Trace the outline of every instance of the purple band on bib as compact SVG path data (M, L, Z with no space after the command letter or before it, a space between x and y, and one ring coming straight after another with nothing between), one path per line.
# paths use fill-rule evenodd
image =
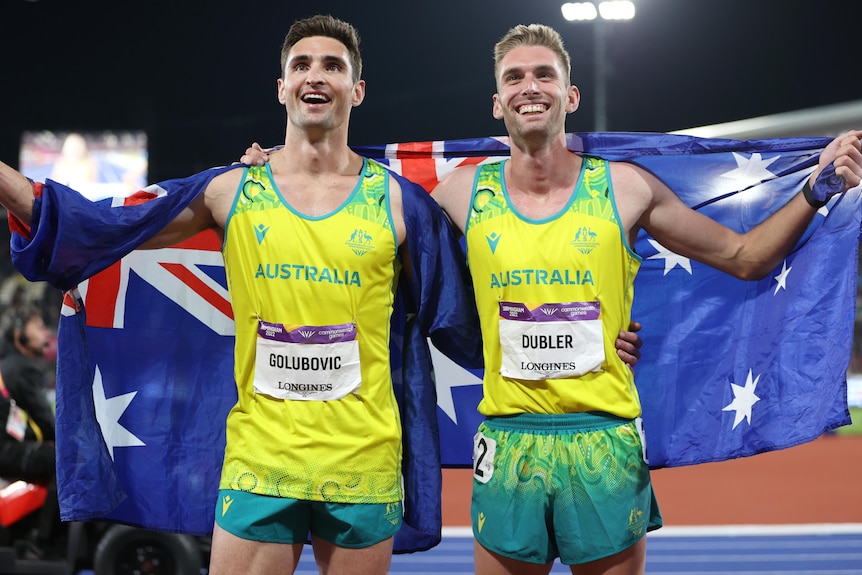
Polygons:
M510 302L500 302L500 317L507 320L533 322L569 321L592 320L600 320L600 302L573 302L553 304L543 304L531 310L526 304Z
M286 329L283 324L271 323L259 320L258 335L265 339L290 343L322 344L352 341L356 339L356 327L353 323L324 326L301 326L291 330Z

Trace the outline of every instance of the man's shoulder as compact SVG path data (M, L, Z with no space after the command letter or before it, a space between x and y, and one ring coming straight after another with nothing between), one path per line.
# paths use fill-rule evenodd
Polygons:
M502 162L502 159L498 162L492 162L479 165L472 164L457 167L444 177L433 191L434 197L439 199L454 194L458 196L471 193L477 174L480 169L492 169Z
M207 192L211 193L215 192L224 193L235 191L240 182L247 172L245 168L250 170L263 171L265 174L265 168L254 166L250 167L242 164L231 164L233 165L220 168L214 168L198 175L204 176L208 175L212 178L207 186Z
M265 166L249 166L237 163L231 165L212 168L198 174L201 177L210 177L214 180L223 181L237 181L242 177L245 172L245 168L261 170L265 171Z
M607 160L608 168L614 177L640 177L648 171L637 164L626 160Z

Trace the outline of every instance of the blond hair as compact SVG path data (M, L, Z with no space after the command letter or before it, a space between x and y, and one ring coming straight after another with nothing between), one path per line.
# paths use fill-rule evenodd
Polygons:
M552 50L556 55L565 72L567 83L570 82L571 68L571 62L570 57L564 46L563 41L559 33L551 27L540 24L525 25L521 24L510 29L494 47L495 75L499 72L500 65L504 57L512 50L520 46L541 46Z

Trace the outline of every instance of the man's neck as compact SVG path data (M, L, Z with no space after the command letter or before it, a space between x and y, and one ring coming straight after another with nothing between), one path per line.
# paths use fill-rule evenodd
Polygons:
M301 137L300 133L293 137L288 132L284 148L270 155L270 164L274 179L281 194L287 203L300 213L315 217L330 213L341 205L354 189L360 177L364 160L347 146L345 138L326 138L317 140Z
M356 167L358 156L348 147L346 130L330 131L316 133L312 131L304 131L295 128L291 130L290 125L286 132L284 148L274 158L273 171L277 173L286 171L294 175L355 175L359 173Z
M581 158L567 149L564 133L561 137L538 144L525 142L513 143L511 150L511 158L506 175L507 186L530 194L540 194L562 188L572 188L577 179L582 161Z

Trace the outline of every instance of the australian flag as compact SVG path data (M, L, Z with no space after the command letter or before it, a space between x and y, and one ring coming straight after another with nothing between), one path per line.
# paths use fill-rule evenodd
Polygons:
M87 262L88 248L76 249L80 226L42 222L31 238L13 237L13 259L24 275L68 289L60 328L58 374L58 471L64 520L103 518L163 530L203 534L211 530L223 447L225 417L236 398L232 372L232 319L218 243L205 235L166 250L134 251L134 247L155 232L151 225L175 210L167 200L165 212L148 223L129 216L128 252L118 261ZM816 216L801 240L777 269L761 281L741 281L671 252L643 232L634 247L644 260L635 284L633 319L642 323L643 357L635 369L651 467L679 466L741 457L800 444L849 422L845 376L853 338L862 193L858 187L831 200ZM597 133L567 135L570 150L637 163L664 181L691 207L743 233L769 216L800 190L829 139L797 138L740 141L660 134ZM509 154L505 136L465 140L403 143L355 148L359 153L379 160L429 190L458 165L495 161ZM475 409L481 396L481 370L467 371L435 352L437 429L443 466L471 466L472 437L481 418ZM143 202L84 203L78 220L94 222L93 214ZM160 183L158 195L190 194L188 180ZM112 228L111 219L88 226L87 233L98 236ZM69 286L67 264L84 280ZM59 202L73 193L54 191Z
M650 467L657 468L720 461L793 446L815 439L825 432L850 423L845 379L854 335L862 187L836 197L816 214L809 228L779 268L760 281L743 281L671 252L642 230L634 247L644 260L636 280L632 318L642 324L643 355L634 372L642 404ZM626 133L567 134L569 150L638 164L663 180L687 205L741 233L760 223L798 193L815 167L828 138L787 138L743 141L662 134ZM481 373L463 370L438 353L435 358L442 457L445 466L471 466L472 444L469 440L482 418L474 409L481 398ZM361 149L361 153L386 157L391 166L429 188L461 164L496 161L509 153L505 136L467 140L397 144Z

